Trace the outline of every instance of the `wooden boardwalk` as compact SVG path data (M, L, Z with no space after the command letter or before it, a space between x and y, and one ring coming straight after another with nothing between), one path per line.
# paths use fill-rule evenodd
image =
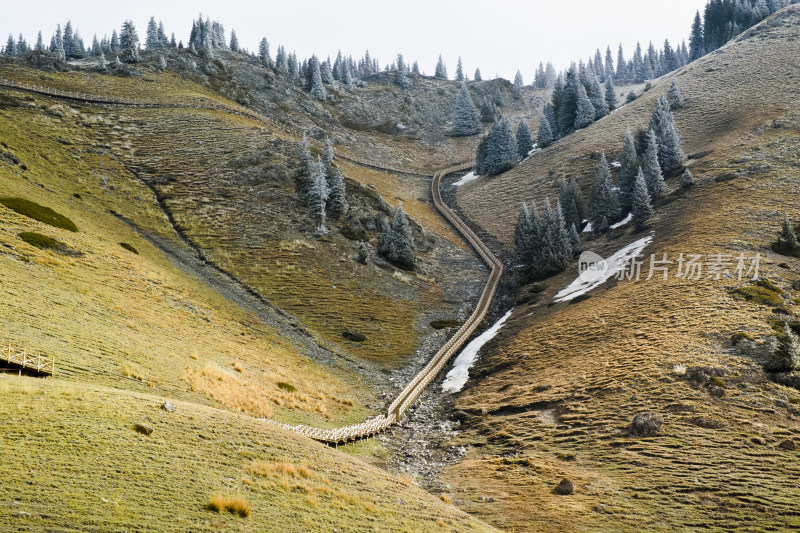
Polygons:
M392 403L385 414L370 418L361 423L332 429L323 429L310 426L286 424L267 419L262 420L327 444L336 445L374 436L396 423L453 356L461 349L482 322L489 309L503 271L501 263L467 225L442 200L440 192L440 180L448 174L471 169L474 162L465 162L437 171L432 178L431 191L435 207L465 238L491 269L491 273L477 306L470 317L402 391ZM0 78L0 86L41 94L57 98L96 104L156 107L211 109L249 117L297 138L301 137L303 133L251 110L232 106L169 103L153 100L110 97L53 89ZM22 361L26 368L39 372L53 374L53 360L14 351L9 347L4 353L8 353L8 360ZM384 167L349 156L336 156L355 164L391 173L420 176L419 172ZM309 139L310 143L322 146L317 140Z
M14 348L10 344L0 351L0 364L7 364L10 368L19 369L20 371L33 372L46 375L53 375L54 371L54 359L41 356L41 355L29 353L24 349L20 351Z

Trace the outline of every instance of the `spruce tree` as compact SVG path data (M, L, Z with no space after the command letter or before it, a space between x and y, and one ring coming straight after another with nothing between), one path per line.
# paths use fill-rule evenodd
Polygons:
M434 77L438 79L447 79L447 71L443 59L440 54L436 65Z
M781 336L779 346L764 365L765 370L769 372L787 372L800 370L800 340L787 322L784 322L783 327L784 332Z
M579 191L576 191L574 182L568 182L562 178L559 185L559 194L558 201L562 208L563 217L565 222L565 226L576 225L574 226L579 227L582 221L582 215L579 211L578 205L579 199Z
M421 74L421 73L418 62L415 60L413 63L411 71L413 75L418 76L422 75Z
M118 55L116 56L115 57L114 66L115 70L119 70L123 68L123 65Z
M340 170L337 166L333 165L329 169L328 183L330 191L327 207L332 216L337 219L347 211L348 206L346 198L345 186L342 174Z
M607 105L610 112L615 110L617 105L617 98L615 93L615 89L610 76L606 78L605 87L605 100Z
M515 98L517 99L521 98L521 91L524 83L523 78L520 71L517 70L514 80L513 87L512 91Z
M312 65L310 65L311 73L311 94L318 100L324 102L327 98L327 94L322 79L319 62L316 57L312 56Z
M551 129L550 124L546 117L543 115L540 120L538 132L537 137L537 146L541 148L545 148L549 146L554 142L554 138Z
M558 125L557 131L558 137L562 137L574 131L578 106L578 85L577 74L574 65L568 71L560 96L555 90L553 96L554 100L553 102ZM558 95L558 105L556 106L556 98ZM586 103L591 105L586 97Z
M493 125L490 131L486 148L486 158L484 163L486 171L490 176L494 176L512 168L519 160L517 145L515 137L511 130L510 123L504 115L500 120Z
M561 204L557 200L555 209L552 212L548 226L548 241L552 243L550 268L555 272L563 271L569 264L573 256L573 247L570 241L570 235L564 221ZM547 201L547 207L549 210L549 198Z
M40 32L39 30L37 37L37 41L35 47L35 51L40 52L44 51L43 39L41 30Z
M602 232L604 227L619 217L619 208L616 196L612 189L610 181L610 171L604 152L598 164L593 185L590 221L595 232Z
M322 159L325 165L326 174L328 170L333 164L334 156L334 149L331 141L329 136L326 137L323 150Z
M309 212L310 216L314 219L317 227L317 233L322 234L327 232L325 227L326 205L329 195L323 161L318 157L316 162L312 166L309 187L307 193L307 197Z
M666 97L662 94L659 98L650 123L650 127L655 133L658 146L658 156L662 171L668 175L672 175L683 167L684 155L681 146L681 140L675 127L673 115Z
M576 114L574 124L574 130L582 129L590 125L595 120L595 109L588 97L585 89L582 84L578 84L577 87L577 95L578 93Z
M631 209L632 221L635 231L640 231L644 229L648 220L653 215L653 209L650 200L650 195L641 168L639 168L634 183L635 183L632 198L632 205Z
M344 79L346 87L347 92L351 92L354 90L354 86L351 73L349 66L346 65L344 68Z
M474 81L482 81L482 78L480 68L476 68L474 75Z
M476 149L475 162L474 172L479 175L483 175L487 174L486 163L488 140L488 134L483 136Z
M396 65L397 69L395 73L394 80L395 84L400 87L404 88L408 86L408 79L406 75L406 67L403 56L402 54L397 54L397 60Z
M147 25L145 45L146 49L151 50L160 47L161 43L158 37L158 27L155 21L154 17L151 17Z
M788 213L785 212L781 231L779 234L777 242L778 248L783 251L792 251L798 249L798 240L796 234L792 228Z
M635 143L636 151L640 158L643 157L645 152L647 148L647 143L648 129L645 128L641 121L638 121L637 126L637 130L636 134L634 138Z
M116 29L112 30L112 35L110 44L112 53L116 53L122 51L120 41ZM58 33L60 35L60 28Z
M627 129L624 140L623 149L620 161L620 169L618 179L619 199L621 214L627 213L631 210L632 196L634 191L635 181L638 170L639 164L634 141L629 129Z
M263 67L268 68L273 68L272 60L269 49L269 44L266 38L262 38L259 44L259 59Z
M102 51L99 54L98 65L98 69L102 71L104 71L107 69L107 65L105 57Z
M596 76L592 82L590 89L589 98L595 111L594 120L598 120L609 113L609 108L606 99L606 92L601 86L598 78Z
M235 30L231 30L230 42L229 47L232 52L240 52L238 39Z
M18 55L18 51L16 41L11 33L8 38L6 46L4 50L5 55L9 57L14 57Z
M320 70L321 78L324 84L334 85L335 81L329 60L320 62Z
M139 61L139 38L135 27L131 21L124 21L120 34L120 49L124 56L126 61L134 63Z
M517 146L520 159L525 159L533 149L533 142L529 128L526 122L521 118L517 128L516 134Z
M703 29L699 12L697 10L692 26L691 33L689 39L690 44L689 47L689 60L693 61L703 56L704 54Z
M586 211L584 206L580 188L575 178L571 178L569 182L570 194L575 205L577 216L575 220L576 227L580 227L586 214Z
M515 237L514 237L517 262L522 265L525 265L531 254L533 248L534 232L535 228L531 228L531 215L524 201L522 205L515 230Z
M670 106L671 110L675 110L683 107L684 103L682 96L678 87L676 78L672 78L670 89L668 91L668 99Z
M400 203L396 210L390 227L390 233L387 237L388 243L385 248L385 255L391 262L403 268L413 269L416 263L416 259L411 232L408 220Z
M298 146L298 156L300 164L300 168L296 180L296 186L295 188L298 195L306 196L311 183L312 165L311 153L309 149L309 145L306 134L304 133L301 141Z
M460 56L458 59L456 71L456 81L462 82L465 81L465 77L463 67L462 60Z
M648 142L644 157L644 176L650 196L653 201L657 200L662 196L664 189L664 182L662 173L658 158L658 151L655 132L651 129L648 135Z
M573 258L574 257L578 257L582 251L582 247L581 242L576 226L572 224L569 231L569 240Z
M481 130L481 118L477 111L467 88L466 83L462 81L461 86L455 100L453 111L453 123L452 130L454 136L469 136L478 134Z

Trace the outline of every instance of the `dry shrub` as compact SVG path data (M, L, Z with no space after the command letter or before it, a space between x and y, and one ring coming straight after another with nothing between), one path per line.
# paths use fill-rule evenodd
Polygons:
M448 494L444 493L440 493L439 497L441 501L447 504L449 504L451 503L451 499Z
M219 512L227 511L233 514L236 514L242 517L248 517L251 512L250 504L245 500L241 498L232 498L219 495L215 495L208 503L207 508L214 511Z
M264 417L269 417L271 413L271 408L268 402L272 399L264 388L254 384L243 383L239 378L209 364L199 371L187 371L184 375L184 379L190 383L194 391L201 392L231 409L247 412Z
M287 461L275 462L263 460L252 461L249 471L254 474L264 476L272 475L290 478L296 478L311 479L313 474L310 468L304 465L297 465Z

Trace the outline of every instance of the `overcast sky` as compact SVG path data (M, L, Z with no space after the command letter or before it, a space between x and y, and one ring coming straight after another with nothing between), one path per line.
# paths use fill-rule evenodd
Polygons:
M177 39L186 42L193 20L200 13L222 23L228 36L234 28L242 46L256 51L260 38L267 36L273 57L279 44L297 52L300 57L335 55L338 49L359 59L367 49L384 64L391 62L399 51L409 63L417 59L422 70L431 75L439 54L443 54L450 76L454 74L458 56L462 57L466 73L471 77L478 66L485 78L500 76L511 80L519 67L526 83L530 83L538 62L551 60L558 70L567 66L571 60L590 57L596 48L611 45L615 61L617 48L621 42L628 58L639 40L645 49L651 39L659 49L667 37L674 46L687 38L694 13L705 5L706 0L484 0L480 2L463 0L408 0L393 3L364 0L294 0L250 2L239 0L197 0L191 1L136 0L127 2L91 2L78 0L29 2L9 2L0 19L0 35L4 44L8 34L23 34L29 42L35 43L37 31L42 30L47 45L57 24L70 20L89 46L94 33L101 37L119 27L125 18L133 20L143 43L147 21L152 16L163 21L168 35L174 32Z

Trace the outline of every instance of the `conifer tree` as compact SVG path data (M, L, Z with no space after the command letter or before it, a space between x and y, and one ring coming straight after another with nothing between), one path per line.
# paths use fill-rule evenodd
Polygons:
M574 131L575 127L578 104L578 86L577 73L573 64L567 73L563 88L560 95L554 90L553 97L553 104L558 125L557 131L558 137L562 137ZM587 103L591 105L586 97Z
M237 36L235 30L232 29L231 32L229 48L232 52L239 52L239 44Z
M522 159L526 158L533 149L533 142L529 128L526 122L521 118L517 128L516 135L517 145L519 156Z
M683 107L684 101L679 89L676 78L672 78L670 89L668 91L668 99L670 106L670 110L675 110Z
M310 216L314 219L317 227L317 233L322 234L327 232L325 227L326 205L329 195L323 161L318 157L316 162L312 166L307 194L308 207Z
M558 200L561 206L564 220L567 227L571 225L579 227L582 221L582 204L579 196L580 193L574 180L569 182L562 179L559 186L559 195ZM579 209L579 203L581 206Z
M116 56L115 57L114 66L115 70L119 70L123 68L123 65L118 55Z
M543 115L540 120L538 132L537 137L537 146L541 148L545 148L551 145L554 141L553 133L552 133L549 121L547 120L546 116Z
M147 25L145 45L146 49L151 50L160 47L161 43L158 37L158 27L155 21L154 17L151 17Z
M571 178L568 185L570 190L570 195L575 205L577 217L574 221L576 227L580 227L585 217L586 211L584 206L580 188L575 178Z
M332 165L328 171L328 183L330 191L327 207L332 216L337 219L346 212L348 207L345 190L345 185L341 171L336 165Z
M595 232L602 232L604 226L608 226L611 221L616 220L619 216L619 208L616 196L611 188L610 177L610 171L604 152L598 164L593 185L590 221Z
M582 84L577 84L577 106L574 124L574 129L576 130L584 128L591 124L595 118L595 109L588 97L585 89Z
M566 226L563 216L561 204L557 200L555 209L551 211L550 208L549 198L546 201L546 212L548 215L548 236L546 242L550 244L550 268L555 272L563 271L569 264L573 255L573 249L570 239L569 231Z
M416 259L409 223L401 205L395 211L391 225L384 220L382 223L382 231L378 251L391 262L404 268L414 268Z
M110 41L111 51L114 53L121 52L121 47L119 37L115 28L112 32L111 43ZM60 28L57 34L60 35Z
M465 77L463 67L462 60L460 56L458 59L456 71L456 81L462 82L465 81Z
M614 67L613 58L610 46L608 46L605 55L605 61L604 70L606 82L610 80L614 77Z
M644 177L650 196L653 201L657 200L662 196L664 189L664 182L662 173L658 158L658 151L655 132L651 129L648 135L648 142L644 157Z
M668 175L672 175L683 167L684 155L681 146L681 140L675 127L674 120L669 104L663 93L659 98L650 123L650 127L655 133L658 146L658 156L662 171Z
M617 98L615 93L615 89L610 75L606 80L605 85L605 100L607 105L610 112L616 109L617 103Z
M792 251L798 249L798 240L796 234L792 228L788 213L785 212L781 231L778 237L777 244L779 249L785 251Z
M488 134L482 137L476 149L475 162L474 172L479 175L487 174L486 166L485 162L486 162L488 139Z
M681 176L680 186L685 189L692 187L694 184L692 173L691 173L689 168L686 168Z
M624 56L622 45L620 43L618 50L617 61L616 80L623 80L627 78L626 63Z
M592 82L590 89L589 98L595 111L594 120L598 120L609 113L609 108L606 99L606 93L599 83L599 78L595 77Z
M327 94L323 84L319 62L314 55L312 57L312 63L309 67L311 72L311 94L318 100L324 102L327 98Z
M269 44L266 38L262 38L259 45L259 59L263 67L268 68L273 68L272 60L269 49Z
M513 89L513 94L516 99L519 99L521 96L521 91L524 83L523 78L520 71L518 69L514 78Z
M769 372L784 372L800 370L800 340L787 322L784 322L783 327L784 332L781 336L779 345L764 366L765 370Z
M653 215L653 209L650 201L650 197L643 173L640 166L636 175L634 182L634 188L632 198L632 205L631 209L632 221L635 231L640 231L644 229L648 220Z
M165 57L162 55L159 56L158 65L160 70L163 71L167 68L167 63Z
M635 143L636 151L639 157L643 157L645 152L647 148L647 143L648 129L645 128L641 121L638 121L637 126L637 130L636 134L634 138Z
M704 54L703 29L699 12L697 10L692 26L691 33L689 39L689 60L693 61L703 56Z
M39 30L37 37L37 41L35 47L35 51L40 52L44 51L43 39L41 30L40 32Z
M311 154L307 137L304 131L302 139L298 146L298 156L300 164L300 168L296 180L296 184L295 188L298 195L306 196L311 183L312 167L312 163Z
M62 61L66 60L66 53L60 24L59 23L54 39L54 49L52 50Z
M344 79L346 87L347 92L352 92L354 89L350 67L346 65L344 68Z
M572 257L578 257L582 250L581 241L576 227L573 223L571 226L570 224L569 237L570 246L572 253Z
M474 105L468 90L466 83L462 81L458 94L457 94L453 110L453 135L458 136L470 136L480 133L481 129L481 119Z
M104 71L107 69L107 65L105 57L102 51L100 51L98 61L98 68L99 70Z
M332 143L329 136L326 137L323 150L322 159L324 163L326 174L328 171L328 169L332 167L334 159L334 151Z
M402 54L398 54L397 57L397 64L396 62L397 69L395 73L395 83L399 86L404 88L408 86L408 80L406 74L406 65Z
M447 71L443 59L440 54L436 65L434 77L438 79L447 79Z
M482 78L480 68L476 68L474 75L474 81L482 81Z
M415 60L413 63L411 71L413 75L418 76L422 75L421 74L420 69L418 62Z
M17 44L12 34L10 34L8 38L7 44L4 51L6 56L11 57L15 57L18 53Z
M536 228L532 227L532 221L530 212L525 202L522 205L515 230L515 250L518 263L525 265L531 255L534 244L535 234Z
M639 164L634 141L629 129L627 128L624 140L623 151L620 160L620 169L618 181L620 210L622 214L628 213L631 209L632 197L634 190L636 175L638 171Z
M519 160L517 143L507 118L504 115L500 120L493 125L490 131L486 147L486 158L484 162L486 171L490 176L494 176L512 168Z
M126 61L134 63L139 61L139 38L135 27L131 21L124 21L119 37L120 43L120 50L123 54L126 60Z

